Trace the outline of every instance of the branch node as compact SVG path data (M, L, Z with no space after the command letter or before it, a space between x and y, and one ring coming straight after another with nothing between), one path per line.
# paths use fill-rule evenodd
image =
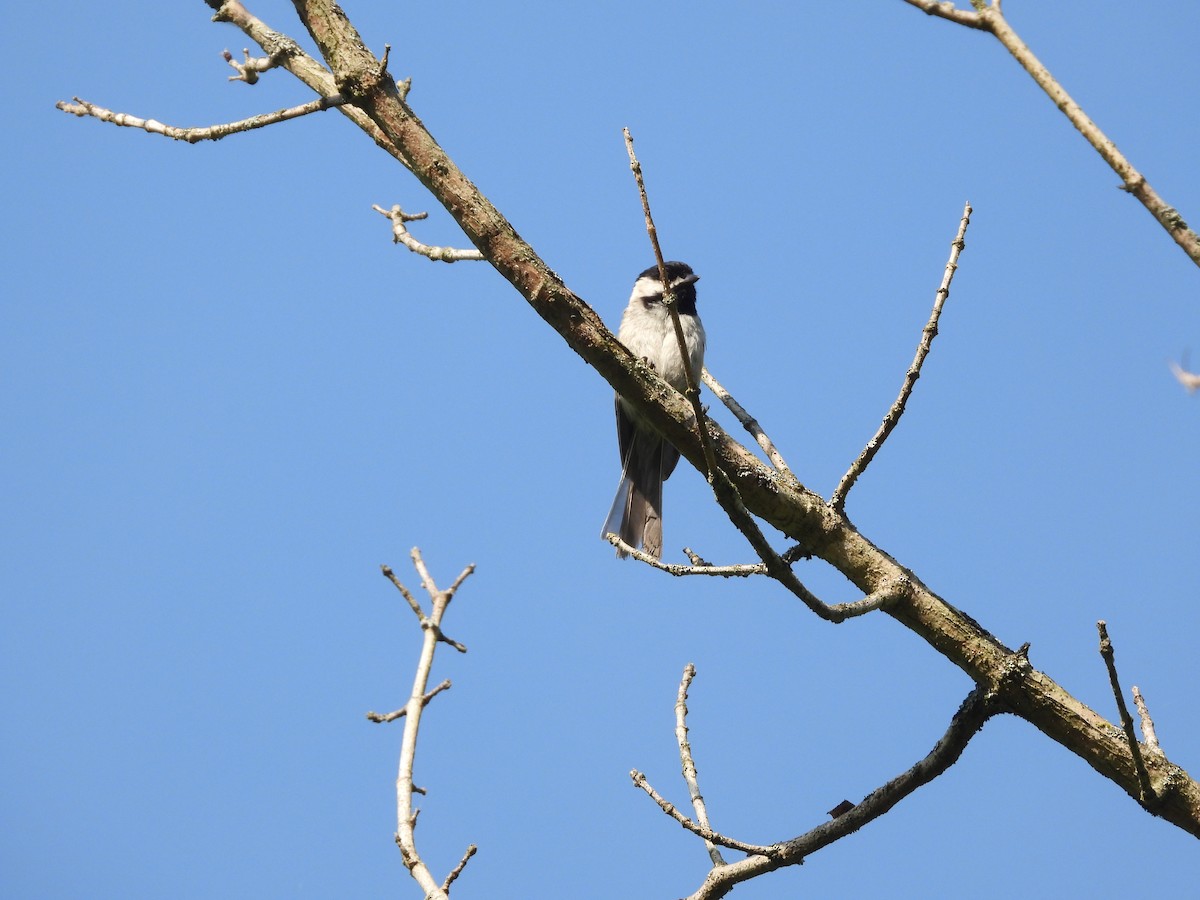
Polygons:
M279 66L284 55L282 52L278 51L266 57L252 57L248 48L243 48L244 62L237 62L228 49L222 50L222 58L238 73L233 76L229 76L228 81L241 81L251 85L256 84L259 79L260 73Z
M399 205L394 205L388 210L374 203L371 208L392 221L393 242L402 244L410 250L431 260L449 263L460 261L481 261L485 256L477 249L462 249L450 247L426 245L411 235L406 226L407 222L425 219L429 213L424 212L412 214L405 213Z

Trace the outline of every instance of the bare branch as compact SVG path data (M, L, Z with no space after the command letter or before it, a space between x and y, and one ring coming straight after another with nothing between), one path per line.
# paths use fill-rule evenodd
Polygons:
M912 586L904 578L886 585L858 600L829 605L818 598L793 577L785 586L828 621L836 623L883 608L900 599ZM691 565L664 563L624 542L617 535L610 533L605 536L612 545L627 552L633 558L676 577L696 576L731 577L769 576L781 580L772 574L767 563L744 564L717 566L702 560L686 547L683 552L696 561ZM781 565L789 566L790 562L778 556Z
M746 843L717 833L692 821L682 813L671 803L664 798L651 786L643 773L635 769L629 773L634 785L642 790L668 815L689 831L699 836L708 842L758 856L772 858L777 855L777 848Z
M126 113L115 112L75 97L74 102L60 101L55 105L60 110L81 117L90 117L119 126L135 128L192 144L207 140L216 141L233 134L242 133L297 118L308 114L342 106L347 101L339 95L321 97L301 105L233 122L201 127L180 127L167 125L154 119L145 119Z
M383 575L388 578L401 593L419 620L423 622L426 618L424 612L409 590L403 585L390 567L382 564L381 569Z
M760 854L710 870L703 885L686 900L715 900L728 894L737 884L782 867L800 864L810 855L857 830L888 812L903 799L941 775L958 760L967 745L988 719L1003 710L988 690L978 687L969 694L955 714L946 732L929 753L911 768L885 784L838 816L791 840L771 846L771 854Z
M688 663L685 667L678 691L675 709L676 715L676 737L679 748L683 775L696 816L696 820L702 829L711 830L704 800L699 788L697 771L688 739L687 714L687 696L689 687L696 674L696 669L692 663ZM714 843L706 837L705 842L710 858L715 866L727 864Z
M1120 188L1134 196L1154 217L1196 265L1200 266L1200 235L1188 227L1178 210L1166 203L1115 145L1057 81L1012 28L1004 17L999 0L987 4L980 0L971 0L978 12L971 13L956 9L952 3L927 0L905 0L910 4L932 15L993 34L1043 90L1122 181Z
M206 4L214 10L213 21L232 23L264 50L270 59L278 59L278 65L291 73L320 96L336 96L340 94L333 75L318 61L306 53L294 39L273 29L248 11L239 0L205 0ZM364 111L355 105L348 103L339 107L339 111L365 132L377 145L407 168L412 169L412 164L396 145Z
M749 414L712 375L706 367L701 374L702 380L725 406L730 410L743 426L755 439L773 465L780 473L790 477L795 477L783 458L756 419Z
M674 576L701 575L723 577L748 577L752 575L767 575L766 567L762 563L725 566L716 566L702 562L695 562L691 565L665 563L658 559L626 543L617 534L609 533L604 537L615 547L626 552L630 556L644 563ZM689 552L685 547L685 553Z
M411 251L435 261L450 263L467 260L480 261L485 258L478 249L463 249L441 246L430 246L417 241L407 229L406 222L426 219L429 213L423 212L411 214L405 213L399 205L393 205L389 210L377 205L371 208L392 221L393 242L403 244Z
M840 512L844 509L847 494L899 422L937 332L938 321L945 302L948 296L960 253L965 248L965 235L972 211L969 201L965 206L944 272L942 281L935 295L935 300L929 320L925 326L912 364L907 372L898 397L883 419L880 427L838 484L830 500L831 507Z
M1132 720L1125 702L1115 666L1115 656L1112 644L1107 631L1106 622L1101 620L1097 622L1100 641L1099 650L1106 665L1111 685L1118 708L1123 732L1127 740L1141 790L1140 802L1147 807L1156 804L1158 798L1151 782L1134 729Z
M423 640L410 697L404 708L375 720L386 721L401 717L405 718L396 787L397 795L397 828L395 839L405 865L412 876L425 891L427 900L448 900L448 889L475 851L473 844L442 885L437 884L415 846L415 827L419 810L414 810L412 798L418 791L413 782L413 768L422 711L432 698L450 686L448 679L431 691L426 690L437 644L446 640L441 634L441 622L455 590L474 569L473 565L466 567L450 590L440 591L430 575L418 548L414 548L411 554L414 566L432 600L432 611L428 617L422 617ZM385 575L391 570L384 566Z
M470 858L474 856L479 848L474 844L470 844L460 861L448 875L442 885L442 891L448 893L450 888L453 883L461 874Z
M393 721L404 716L407 712L407 707L385 714L379 714L372 711L366 714L366 718L371 721L378 723L383 723ZM422 706L426 705L438 694L452 686L450 679L445 679L436 687L422 697Z

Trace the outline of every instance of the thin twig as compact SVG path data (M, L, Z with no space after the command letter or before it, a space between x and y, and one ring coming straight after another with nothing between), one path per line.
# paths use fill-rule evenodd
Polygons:
M616 534L605 535L608 541L634 558L671 575L679 577L695 575L723 577L748 577L758 575L771 577L800 599L816 614L827 621L837 623L866 614L895 602L906 593L911 585L902 580L888 583L859 600L830 605L823 602L804 586L791 570L790 563L774 553L752 518L743 508L741 515L725 509L734 523L745 534L764 561L757 564L743 564L728 566L670 564L656 559L624 542Z
M407 707L385 714L379 714L372 711L366 714L366 718L371 721L378 723L383 723L393 721L404 716L407 712ZM452 687L452 683L450 679L445 679L431 691L424 695L422 699L422 706L426 705L438 694Z
M698 824L704 829L711 830L704 799L700 791L697 772L688 738L687 713L687 696L690 685L696 674L696 669L692 663L688 663L685 667L678 691L675 709L676 717L676 726L675 731L680 754L683 777L687 785ZM725 865L725 860L716 846L710 839L705 839L705 845L714 866Z
M425 621L425 615L417 600L413 596L406 586L401 583L398 578L390 567L386 565L382 565L381 570L384 576L388 578L392 583L401 593L417 617L419 621Z
M727 895L737 884L782 867L800 864L807 857L887 813L900 801L942 774L958 760L970 741L989 718L1003 711L985 688L977 687L965 699L953 717L948 729L926 756L912 767L879 788L840 815L795 838L772 846L773 855L761 854L710 870L702 886L686 900L716 900Z
M659 243L645 186L641 165L636 156L630 130L626 127L623 134L631 166L639 193L644 215L647 233L651 243L663 288L663 302L671 318L684 370L686 386L684 393L692 406L705 460L706 476L711 484L714 480L718 469L710 436L704 426L706 419L701 403L697 381L698 373L693 372L687 361L691 358L687 345L674 296L666 273L664 257Z
M956 270L959 256L965 245L965 235L972 211L969 201L965 206L940 285L936 293L933 308L929 319L925 326L912 364L908 369L898 397L884 418L878 430L839 482L830 500L831 507L839 512L843 511L847 495L858 478L865 470L900 420L937 332L938 321L945 302L949 295L951 283Z
M651 786L643 773L635 769L629 773L634 785L645 792L669 816L689 831L699 836L708 842L758 856L771 857L777 855L776 848L746 843L715 832L694 822L663 797Z
M1142 694L1135 684L1132 688L1133 698L1139 714L1140 724L1146 750L1151 753L1161 755L1162 752L1156 734L1155 727Z
M453 883L459 876L472 856L478 851L478 847L474 844L470 844L460 861L448 875L442 885L442 890L448 893L450 888Z
M782 474L794 478L794 475L773 443L763 430L757 420L747 412L715 378L706 367L701 376L703 382L733 414L743 426L755 439L775 468Z
M320 111L341 106L347 102L340 94L327 97L320 97L301 105L233 122L208 126L182 128L165 124L153 119L143 119L127 113L114 112L76 97L73 102L60 101L55 105L60 110L81 117L90 117L119 126L135 128L181 141L192 143L208 140L216 141L233 134L246 132Z
M1163 200L1140 173L1052 75L1011 27L1004 16L999 0L985 3L980 0L971 0L977 12L969 12L955 8L953 3L928 0L905 0L911 5L929 14L993 34L1043 90L1117 175L1121 180L1121 189L1133 195L1154 217L1196 265L1200 265L1200 236L1188 226L1178 211Z
M685 547L685 553L695 560L701 560L690 565L663 563L626 543L614 534L607 534L607 539L614 546L627 552L630 556L666 573L678 577L694 576L733 577L772 576L766 562L720 566L705 562ZM836 623L868 613L894 602L907 591L909 585L905 582L889 583L858 600L834 604L826 604L796 581L797 588L784 584L809 604L823 618ZM780 562L788 566L789 562L780 556Z
M407 229L406 222L427 219L428 212L410 214L404 212L400 206L396 205L387 210L376 204L372 208L392 221L393 242L402 244L413 252L426 257L431 260L449 263L460 261L480 261L485 258L478 249L463 249L444 246L433 246L424 244L416 240Z
M1133 722L1124 699L1115 665L1115 656L1113 646L1108 634L1105 620L1099 620L1097 624L1099 635L1099 651L1105 663L1120 716L1122 728L1128 744L1138 779L1141 794L1140 801L1145 805L1153 804L1158 798L1151 783L1134 729Z
M680 577L694 575L725 577L745 577L767 574L766 566L761 563L724 566L696 563L689 565L665 563L624 542L618 535L610 533L605 536L613 546L624 551L634 558L671 575Z

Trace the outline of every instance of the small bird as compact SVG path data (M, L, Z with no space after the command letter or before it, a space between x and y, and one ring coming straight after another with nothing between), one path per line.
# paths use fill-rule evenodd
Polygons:
M662 555L662 484L675 468L681 454L617 394L615 404L622 477L601 537L614 532L626 543L657 559ZM664 288L657 265L639 274L616 336L633 354L646 360L663 380L682 392L687 384L683 360L671 318L663 300ZM688 264L676 261L665 263L665 270L681 321L693 379L699 381L707 338L696 308L696 275ZM618 549L618 557L628 557L628 553Z

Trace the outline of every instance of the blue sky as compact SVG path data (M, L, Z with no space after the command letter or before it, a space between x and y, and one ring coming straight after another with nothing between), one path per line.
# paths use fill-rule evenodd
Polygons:
M679 581L614 558L597 534L618 479L610 390L484 265L434 265L395 247L372 203L432 211L415 232L429 243L462 243L413 179L335 112L196 147L61 114L53 102L72 97L180 125L212 124L300 103L311 95L285 72L231 85L219 52L247 41L196 3L48 4L14 9L2 42L17 83L3 101L9 129L1 328L4 598L1 886L8 897L417 897L392 843L398 726L370 725L362 714L403 704L421 639L411 614L377 569L386 562L415 589L407 551L418 544L440 583L476 562L445 623L470 653L438 656L433 679L455 683L429 707L418 756L419 844L435 871L448 871L470 841L481 848L456 887L456 897L682 897L702 882L706 853L628 782L631 767L684 805L672 724L679 673L694 661L690 737L715 828L763 844L805 832L842 798L857 800L928 752L970 686L964 675L884 615L826 626L768 582ZM1094 708L1115 717L1094 626L1107 619L1124 681L1144 689L1169 756L1200 774L1196 453L1200 412L1166 368L1188 348L1200 368L1199 273L997 43L891 0L832 4L346 4L371 47L392 43L392 72L414 78L410 101L440 143L576 291L614 325L649 252L620 131L633 129L666 252L696 267L712 372L761 420L805 485L828 495L894 398L926 318L965 200L976 210L940 334L902 425L849 498L856 526L942 594ZM824 896L1180 896L1200 878L1196 840L1148 815L1078 759L1016 719L993 720L949 773L858 834L793 869L738 888L737 897ZM1200 222L1193 65L1200 10L1191 4L1009 3L1009 21L1183 217ZM709 500L702 477L682 466L666 487L666 545L677 560L685 543L717 562L748 561L749 551ZM814 562L797 571L828 602L855 599L842 577ZM300 37L290 3L249 4L272 26Z

